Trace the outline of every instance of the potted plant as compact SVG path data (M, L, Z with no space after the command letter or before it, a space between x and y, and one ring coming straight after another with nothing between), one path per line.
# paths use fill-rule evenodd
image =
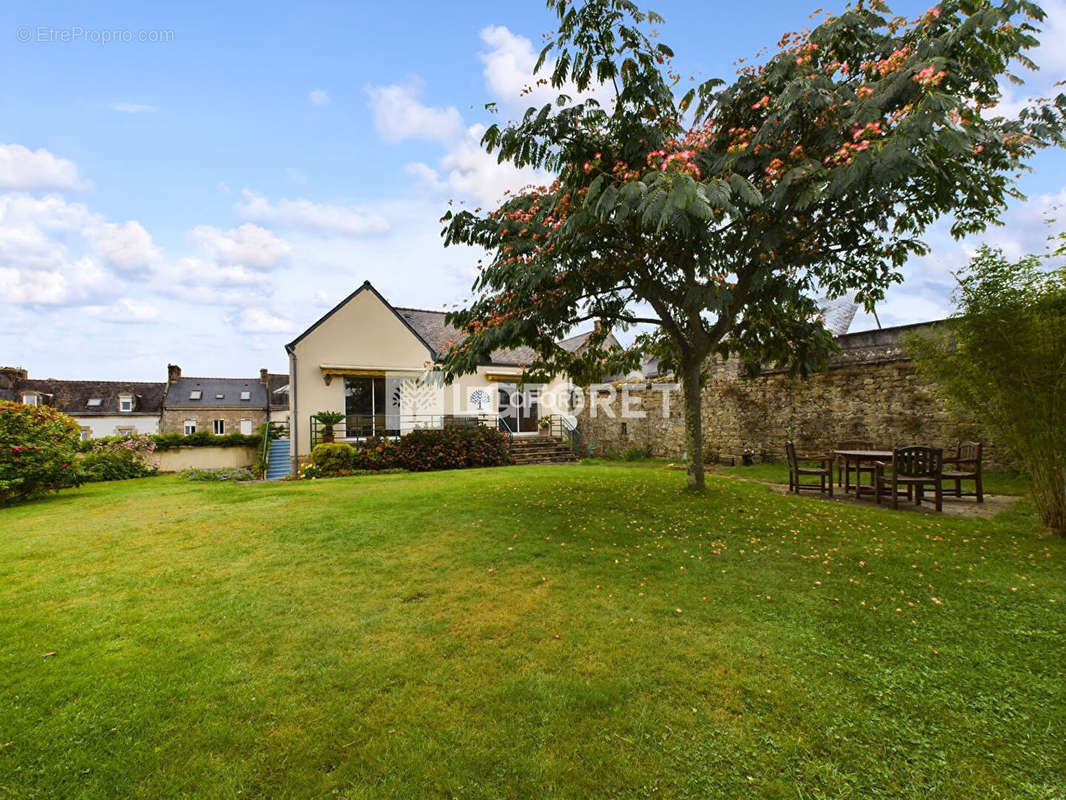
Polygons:
M346 417L343 413L335 411L324 411L316 413L313 418L321 425L319 433L321 441L327 443L331 443L335 441L333 426L334 425L343 421Z
M551 421L551 417L545 417L538 420L538 432L540 436L548 436L550 433Z

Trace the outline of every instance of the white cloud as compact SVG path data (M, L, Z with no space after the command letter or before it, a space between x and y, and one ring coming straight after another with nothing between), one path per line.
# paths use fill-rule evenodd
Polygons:
M96 251L110 264L120 271L126 273L141 273L160 260L160 254L148 232L137 221L128 221L122 224L104 223L88 230L88 235Z
M235 209L245 219L287 227L308 229L324 233L348 236L365 236L385 233L389 228L388 222L382 215L357 207L317 203L304 199L289 200L283 199L274 202L245 188L242 192L243 200L236 204Z
M555 65L554 60L547 60L538 73L533 72L539 55L528 38L511 32L507 27L490 25L478 32L481 39L491 49L478 55L484 66L484 75L487 87L492 95L501 103L512 108L524 110L530 106L542 106L547 103L554 103L560 94L568 95L572 102L585 98L594 98L605 107L614 100L614 90L611 84L601 84L586 93L579 93L574 85L569 83L557 90L547 82Z
M324 90L320 89L316 89L309 92L309 100L312 105L320 107L328 105L331 101L329 94Z
M16 190L27 191L57 189L77 189L84 188L84 184L79 177L77 167L72 161L58 157L43 148L33 151L19 144L0 145L0 190Z
M190 232L190 238L209 259L223 265L258 271L268 271L279 265L290 253L290 246L271 231L250 223L246 223L238 227L225 231L213 226L205 225L198 226Z
M280 333L293 332L296 327L291 321L260 308L247 308L242 311L239 317L238 326L241 331L252 333Z
M439 141L447 143L463 136L464 126L462 116L456 108L433 108L420 103L421 85L417 82L367 87L366 91L370 99L375 125L382 138L388 142L398 142L406 139L417 138Z
M111 110L129 114L150 113L156 112L159 109L153 105L125 102L115 102L110 105Z
M151 322L160 319L160 311L154 304L123 296L110 305L102 306L89 306L85 309L88 314L107 321L125 323Z

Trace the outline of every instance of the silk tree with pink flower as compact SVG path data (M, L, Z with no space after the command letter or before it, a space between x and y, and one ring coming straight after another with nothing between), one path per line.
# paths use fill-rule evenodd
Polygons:
M495 209L446 213L444 241L485 248L471 304L449 317L466 335L445 354L449 377L473 371L495 348L528 345L539 354L527 371L530 379L565 370L579 383L636 366L643 353L653 353L683 381L689 487L704 488L700 390L708 357L741 358L752 373L767 364L804 376L824 366L835 348L814 297L852 294L870 310L901 277L901 266L913 255L928 251L922 235L934 221L948 216L953 236L963 237L994 223L1010 197L1019 197L1015 178L1039 147L1062 146L1066 96L1037 100L1012 117L997 109L1001 81L1035 65L1029 56L1045 12L1023 0L946 0L915 19L896 17L881 3L862 3L825 18L810 31L784 35L775 54L741 70L731 84L714 78L688 87L672 66L673 53L650 29L663 20L624 0L547 0L560 25L540 56L540 80L561 91L556 102L528 110L521 120L488 128L482 144L502 161L551 173L551 185L526 188ZM580 353L569 353L556 344L574 324L593 319L604 322ZM608 344L608 330L653 325L628 348ZM612 102L601 106L588 92L602 83L615 87Z

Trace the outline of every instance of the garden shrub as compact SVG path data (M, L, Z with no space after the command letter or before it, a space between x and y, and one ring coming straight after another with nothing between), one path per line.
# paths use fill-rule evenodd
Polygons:
M254 479L252 471L246 468L239 468L229 467L227 468L201 468L187 469L177 474L179 478L192 481L249 481Z
M378 470L391 469L397 467L399 463L399 449L395 440L378 437L370 437L355 445L352 468L356 470Z
M439 430L415 430L402 437L398 444L398 461L400 466L413 471L421 471L504 465L512 462L506 436L496 429L480 426L447 426Z
M75 462L81 428L75 420L51 407L0 402L0 506L32 498L46 492L77 485L83 480Z
M153 456L156 446L152 436L145 434L134 436L112 437L104 441L94 441L89 452L82 457L79 465L86 481L105 481L138 478L154 475L158 472Z
M311 462L317 469L319 475L329 475L353 469L354 449L346 443L321 443L314 447L311 454Z

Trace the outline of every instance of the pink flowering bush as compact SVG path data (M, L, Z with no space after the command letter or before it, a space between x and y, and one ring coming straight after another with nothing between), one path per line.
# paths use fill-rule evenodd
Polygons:
M158 466L154 453L156 449L156 443L152 436L145 434L140 434L91 443L91 450L81 458L81 467L87 481L121 480L144 477L156 474Z
M75 420L53 408L45 406L32 406L0 401L0 507L36 497L47 492L77 485L82 481L75 462L80 430Z

